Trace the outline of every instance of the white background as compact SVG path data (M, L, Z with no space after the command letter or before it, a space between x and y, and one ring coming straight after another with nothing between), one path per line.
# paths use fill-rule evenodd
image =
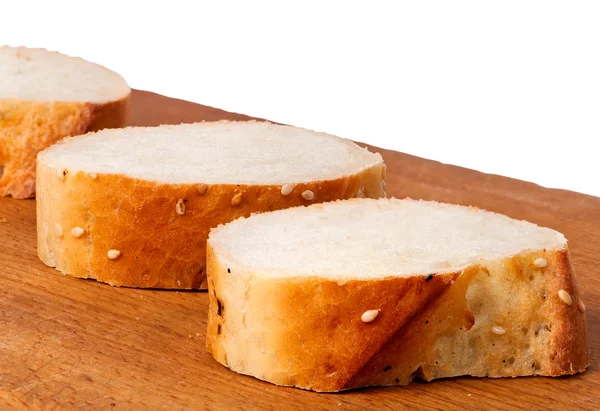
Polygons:
M19 0L1 3L0 44L44 47L98 62L124 75L130 86L276 121L306 127L440 161L535 182L544 185L600 195L600 165L597 141L600 137L600 1L445 1L383 2L375 1L223 2L44 1L36 2Z

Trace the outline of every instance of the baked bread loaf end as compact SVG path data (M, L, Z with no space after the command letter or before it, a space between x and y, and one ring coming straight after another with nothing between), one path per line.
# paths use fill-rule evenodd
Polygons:
M76 135L105 128L121 127L126 125L129 106L130 89L119 75L101 66L79 59L40 49L0 47L0 196L11 196L15 198L27 198L35 196L35 170L37 153L66 136Z
M566 239L558 232L482 210L432 202L389 199L374 200L356 199L272 212L237 220L212 231L208 243L209 316L206 345L216 360L235 371L278 384L319 391L339 391L358 387L407 384L416 377L426 380L464 375L483 377L558 376L582 372L589 363L585 309L570 260Z
M117 286L184 289L205 288L206 239L211 228L249 214L354 197L384 197L384 166L381 156L368 151L347 140L302 129L261 122L217 122L170 126L117 129L66 139L38 154L37 206L38 256L45 263L71 276L94 279Z

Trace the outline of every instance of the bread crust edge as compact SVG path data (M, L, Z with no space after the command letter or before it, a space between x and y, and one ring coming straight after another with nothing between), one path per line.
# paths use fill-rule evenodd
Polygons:
M35 179L36 157L39 152L66 137L77 135L106 128L117 128L126 126L129 118L131 93L117 100L104 103L70 102L35 102L15 100L0 100L0 112L2 107L8 105L12 107L11 116L17 119L12 127L22 138L16 138L7 127L3 131L6 135L0 135L0 165L2 169L0 176L0 196L11 196L17 199L25 199L34 197L36 193L35 186Z

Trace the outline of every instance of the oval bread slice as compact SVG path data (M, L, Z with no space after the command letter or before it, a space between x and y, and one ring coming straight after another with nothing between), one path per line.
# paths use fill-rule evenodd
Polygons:
M415 376L426 380L463 375L498 377L534 375L557 376L583 371L588 363L587 333L585 311L563 234L481 209L431 202L389 199L356 199L272 212L240 219L215 229L209 234L207 263L210 307L207 334L207 347L217 361L235 371L278 384L319 391L337 391L366 386L408 384Z
M129 103L130 89L121 76L101 66L80 59L41 49L16 48L0 46L0 196L11 196L15 198L27 198L35 196L35 166L37 153L64 137L112 127L121 127L126 125Z
M173 126L145 127L108 130L64 140L39 154L37 172L38 254L42 261L66 274L83 278L91 278L117 286L190 289L201 288L205 277L206 241L210 228L253 213L340 199L384 196L384 165L381 156L370 152L345 139L297 128L261 122L217 122Z

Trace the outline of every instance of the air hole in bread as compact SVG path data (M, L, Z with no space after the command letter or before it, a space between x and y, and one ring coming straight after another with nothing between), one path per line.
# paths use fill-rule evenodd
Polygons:
M410 375L409 380L411 382L416 379L418 380L422 380L423 378L423 376L422 367L420 366Z
M218 316L222 316L223 315L223 311L224 307L221 301L217 297L217 314Z
M507 362L509 365L513 365L515 361L515 359L512 355L511 357L509 357Z

